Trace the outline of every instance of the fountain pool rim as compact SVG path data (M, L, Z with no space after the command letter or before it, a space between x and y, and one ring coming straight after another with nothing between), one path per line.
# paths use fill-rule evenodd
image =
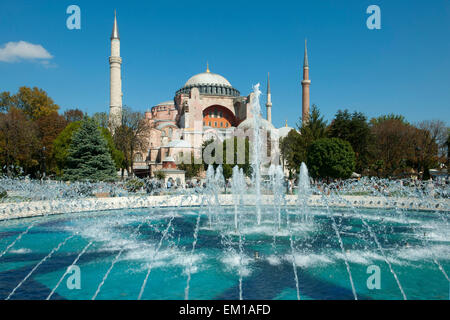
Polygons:
M198 207L202 205L202 196L195 194L189 195L182 194L178 195L151 195L127 197L95 198L90 198L59 200L47 200L24 202L0 203L0 221L59 214L126 209L157 208ZM411 211L450 212L450 199L423 199L415 197L402 198L359 195L342 195L339 201L327 196L311 195L307 201L309 207L325 207L327 204L332 207L387 209L397 209ZM225 207L234 206L232 194L219 194L218 198L220 205ZM298 205L296 195L285 196L286 206L294 207ZM254 206L255 195L244 195L242 205L247 206ZM261 206L268 206L273 205L273 195L265 195L262 199Z

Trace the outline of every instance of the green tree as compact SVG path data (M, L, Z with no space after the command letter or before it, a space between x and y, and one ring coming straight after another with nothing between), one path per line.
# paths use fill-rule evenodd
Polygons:
M293 177L295 173L299 170L299 163L305 162L305 157L306 155L303 151L302 136L295 130L291 130L286 137L280 139L280 151L283 163L288 168L290 177Z
M392 114L383 115L376 118L372 118L369 122L373 125L382 123L386 121L391 121L391 120L399 122L405 125L408 125L409 123L403 115L398 115L391 113Z
M77 181L113 181L117 179L116 169L105 139L102 135L95 121L86 117L81 123L80 128L73 134L72 141L69 148L63 178L64 180Z
M373 140L370 128L366 117L363 113L357 112L351 113L347 110L338 110L328 130L328 136L331 138L339 138L349 142L351 144L356 156L356 171L361 172L368 167L370 153L369 151Z
M323 138L312 143L308 149L307 164L309 172L313 178L341 178L346 179L350 177L355 167L355 154L349 142L343 140L338 138Z
M193 154L191 154L190 157L190 163L188 163L182 162L177 165L178 169L186 171L185 172L185 174L186 178L190 179L196 177L198 177L203 167L202 163L196 159L195 159Z
M81 126L81 121L78 121L69 123L53 142L53 149L54 151L53 156L56 163L56 171L57 175L61 176L65 167L69 149L74 134ZM117 170L121 168L124 160L124 156L122 152L118 150L115 146L114 141L108 129L102 127L98 127L104 139L106 140L108 148Z
M317 140L326 137L327 127L327 123L316 105L312 105L310 112L309 122L297 124L300 134L294 130L291 130L287 136L281 141L281 157L285 160L291 175L298 174L301 162L306 162L307 158L307 150L312 143Z
M66 166L66 162L68 155L69 148L72 141L73 134L79 129L81 125L81 121L77 121L69 123L53 142L53 149L54 151L53 156L55 160L57 169L56 170L57 175L61 176L63 172L64 167Z
M326 137L327 127L327 123L324 119L319 110L317 106L313 104L310 113L309 121L305 124L298 126L300 133L300 140L299 138L300 145L296 149L298 153L296 157L299 161L296 167L298 172L301 162L306 162L307 155L307 151L310 145L314 142L318 140Z
M166 177L166 173L162 171L155 171L154 175L157 180L164 180Z
M314 104L313 104L311 108L309 121L305 124L301 123L298 126L303 141L305 145L309 146L313 142L319 139L326 137L327 123L324 119L320 112L319 108Z
M123 152L117 149L115 145L113 137L110 132L109 129L100 126L99 129L104 139L106 140L108 148L109 151L113 160L117 171L123 167L124 160L124 156Z

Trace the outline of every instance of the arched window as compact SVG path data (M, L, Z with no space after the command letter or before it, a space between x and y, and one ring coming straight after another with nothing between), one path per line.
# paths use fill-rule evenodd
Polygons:
M213 126L211 127L218 128L231 127L235 125L237 121L233 112L226 108L222 106L218 105L214 105L207 108L203 111L203 122L208 124L208 126Z
M134 157L134 161L137 162L141 162L143 161L143 157L141 153L136 153Z

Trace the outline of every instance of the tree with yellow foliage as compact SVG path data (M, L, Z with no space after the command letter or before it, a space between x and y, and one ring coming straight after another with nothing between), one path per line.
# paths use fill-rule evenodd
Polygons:
M14 107L24 112L28 119L36 120L44 116L47 116L59 110L59 106L49 97L45 91L37 87L31 88L25 86L19 88L19 90L16 94L12 95L8 92L2 92L0 95L0 109L7 111L11 108Z

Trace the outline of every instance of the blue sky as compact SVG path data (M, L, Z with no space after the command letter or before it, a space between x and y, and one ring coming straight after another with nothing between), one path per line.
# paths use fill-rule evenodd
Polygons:
M283 126L286 118L293 127L301 114L301 66L303 59L304 37L308 38L308 44L311 85L311 103L317 104L327 120L332 119L337 110L346 108L363 112L370 117L391 113L403 114L409 121L416 122L425 119L440 119L450 123L450 0L418 1L397 0L393 1L370 0L338 1L281 1L233 1L123 1L1 0L0 8L0 50L9 42L25 41L40 46L52 56L41 59L21 59L17 61L0 61L0 91L16 92L20 86L36 86L45 89L62 110L76 107L90 113L109 110L109 69L110 37L115 9L117 9L122 51L124 104L143 111L160 102L172 99L176 90L182 87L191 75L205 71L206 60L210 65L211 71L223 75L244 95L249 94L253 84L260 82L265 92L267 73L270 71L273 107L272 115L275 126ZM81 30L67 30L66 25L66 7L76 3L81 9ZM376 3L381 9L381 30L369 30L366 25L366 7Z

